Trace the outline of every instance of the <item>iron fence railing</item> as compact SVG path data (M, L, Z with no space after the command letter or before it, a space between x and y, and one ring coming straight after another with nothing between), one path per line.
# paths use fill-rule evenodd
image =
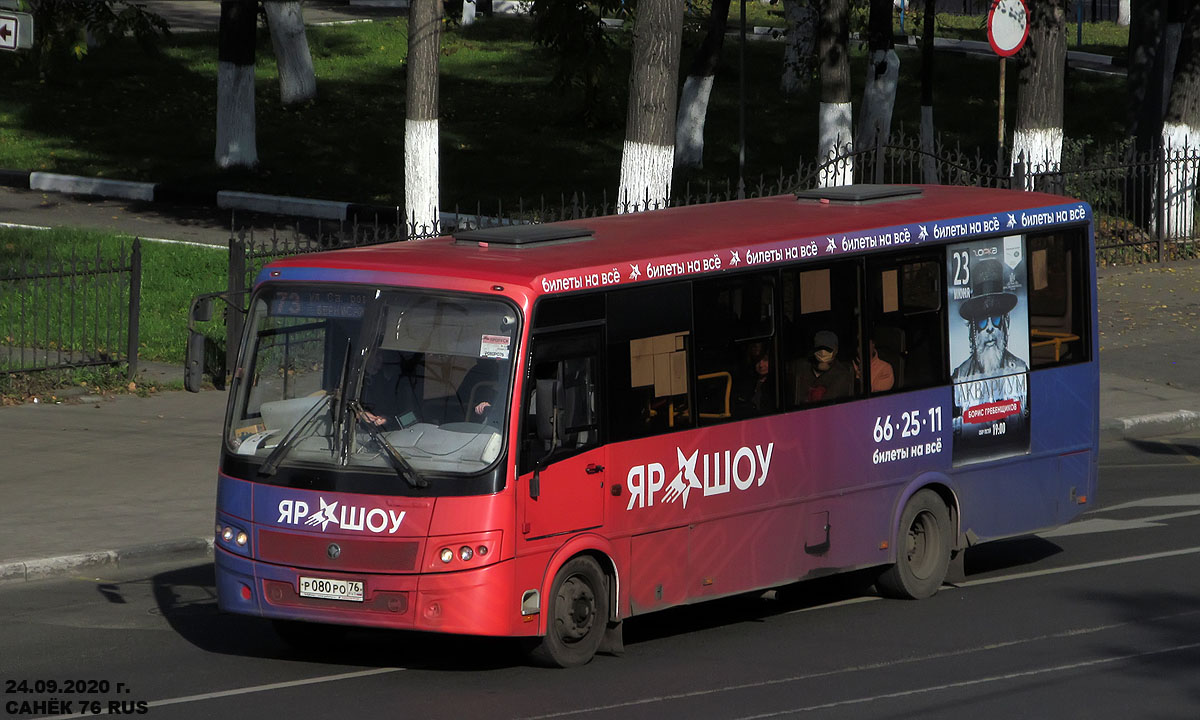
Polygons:
M98 242L95 256L81 257L74 252L68 258L36 257L0 258L0 375L87 367L127 365L128 377L133 378L137 371L141 276L141 241L135 238L130 246L121 243L117 256L106 255Z

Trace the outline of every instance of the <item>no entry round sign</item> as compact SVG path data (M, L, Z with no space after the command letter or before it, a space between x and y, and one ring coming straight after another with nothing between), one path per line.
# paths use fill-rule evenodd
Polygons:
M987 23L989 43L994 51L1001 57L1011 56L1018 52L1024 44L1028 36L1028 13L1024 0L993 0Z

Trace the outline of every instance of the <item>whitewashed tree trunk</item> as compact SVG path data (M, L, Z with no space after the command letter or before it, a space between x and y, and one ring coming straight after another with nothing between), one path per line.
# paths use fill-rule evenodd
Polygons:
M703 168L704 137L704 130L708 105L714 80L714 75L702 76L689 75L685 81L681 96L676 126L675 149L675 165L678 167Z
M853 159L847 156L853 149L853 134L851 92L849 68L849 0L822 0L818 31L821 94L819 107L817 161L823 164L833 160L837 163L825 167L817 180L821 187L846 185L853 183Z
M1024 61L1019 76L1017 118L1013 136L1010 172L1015 171L1017 161L1024 159L1026 170L1025 189L1033 190L1032 172L1054 172L1060 167L1062 157L1064 84L1066 59L1065 22L1065 0L1032 0L1030 4L1029 35L1020 55Z
M715 0L712 4L706 35L691 64L680 98L675 131L675 165L679 168L703 168L704 132L708 105L721 53L731 0Z
M316 97L316 82L312 59L306 37L301 2L297 0L268 0L264 3L279 75L281 102L286 105L308 101Z
M828 103L822 102L819 107L818 150L818 161L822 163L839 158L839 162L826 168L821 174L818 181L821 188L853 184L853 159L847 156L853 151L852 130L852 104L848 102L842 103Z
M252 167L258 163L256 144L254 52L256 27L256 8L253 0L222 0L219 27L217 111L214 159L219 168Z
M783 7L788 29L786 39L780 89L784 94L793 96L801 94L808 90L816 68L816 36L818 20L818 14L813 0L783 0Z
M442 0L412 0L409 16L409 45L407 59L407 87L404 160L405 170L405 214L417 233L428 234L439 232L439 138L438 127L439 85L438 81Z
M464 27L471 25L475 22L476 14L476 5L475 0L463 0L463 4L461 20L461 25Z
M900 62L895 49L872 52L867 65L862 107L859 123L859 130L855 144L860 149L873 147L878 143L886 142L891 133L891 125L898 83Z
M1130 23L1130 0L1119 0L1118 9L1118 14L1117 25L1124 27L1128 27Z
M1162 203L1163 236L1170 238L1191 238L1195 229L1197 170L1197 158L1200 153L1200 7L1194 3L1189 8L1181 32L1181 43L1176 63L1162 135L1163 150L1167 159L1165 176L1161 180L1161 190L1156 186L1156 200ZM1152 217L1152 230L1156 230L1157 217Z
M675 140L676 102L684 4L678 0L641 0L634 30L632 67L625 139L618 192L618 212L652 209L669 203Z

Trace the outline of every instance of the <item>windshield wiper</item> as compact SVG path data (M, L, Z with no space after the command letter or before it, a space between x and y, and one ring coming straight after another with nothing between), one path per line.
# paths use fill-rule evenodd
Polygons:
M354 414L357 423L361 424L366 430L368 435L381 447L398 475L414 488L429 488L429 483L394 447L385 437L376 425L364 419L364 411L358 400L352 400L348 406L349 411Z
M270 476L275 473L280 462L294 444L308 429L319 416L320 411L329 406L332 399L332 395L325 395L308 410L288 431L258 470L258 474L262 476Z

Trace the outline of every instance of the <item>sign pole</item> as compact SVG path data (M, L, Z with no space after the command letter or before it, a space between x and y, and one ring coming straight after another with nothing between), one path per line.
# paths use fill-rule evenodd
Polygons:
M1004 155L1005 139L1005 96L1006 74L1006 56L1000 56L999 63L998 134L997 167L998 172L1002 171Z
M999 76L997 165L997 173L1002 172L1005 152L1005 110L1006 58L1019 52L1028 37L1028 11L1024 0L993 0L987 19L988 39L992 50L1000 57Z

